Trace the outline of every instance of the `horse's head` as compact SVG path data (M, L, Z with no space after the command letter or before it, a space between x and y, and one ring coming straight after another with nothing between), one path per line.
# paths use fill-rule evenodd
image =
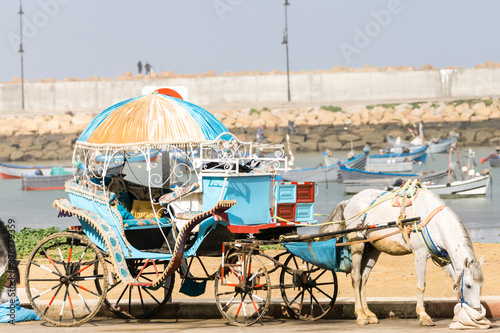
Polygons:
M464 267L455 285L456 290L458 299L462 302L467 303L471 307L475 309L481 309L480 300L480 294L484 279L481 269L483 262L483 258L478 259L480 260L472 259L470 262L467 257L465 260Z

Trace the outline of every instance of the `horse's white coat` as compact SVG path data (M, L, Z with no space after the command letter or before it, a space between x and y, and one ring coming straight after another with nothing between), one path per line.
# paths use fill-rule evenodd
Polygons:
M425 277L427 260L431 255L416 233L412 232L409 236L409 245L404 239L401 233L380 240L367 243L355 244L351 246L353 265L351 274L355 300L355 312L357 316L357 323L361 325L378 322L377 316L369 310L366 299L366 281L381 252L393 255L402 255L414 253L417 282L417 306L416 310L422 325L433 325L432 321L425 311L424 307L423 296L425 289ZM463 299L473 308L480 309L480 293L483 282L483 276L481 270L482 260L476 260L471 241L467 231L459 218L450 208L446 207L434 216L427 226L430 235L436 247L442 252L448 252L446 259L450 262L442 264L443 270L456 282L462 271L462 280L458 287L457 292L463 289ZM383 192L379 190L365 190L354 196L349 200L341 202L334 210L327 221L346 221L342 223L324 225L319 232L326 232L356 227L360 225L374 225L397 220L401 212L401 207L392 207L390 198L368 210L364 221L365 214L353 217L373 204L374 200L379 201ZM415 217L421 217L422 221L436 208L445 204L438 196L427 190L420 189L413 205L405 208L406 218ZM347 235L349 241L368 239L393 232L398 229L390 228L351 233Z

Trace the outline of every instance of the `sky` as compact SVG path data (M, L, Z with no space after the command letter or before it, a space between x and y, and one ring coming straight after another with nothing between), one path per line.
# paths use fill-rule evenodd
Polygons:
M286 72L286 53L282 44L285 25L284 0L25 0L22 4L24 13L23 20L24 76L29 79L78 77L83 79L93 76L116 78L128 70L136 74L138 61L149 62L157 72L170 71L181 74L202 73L213 70L217 73L256 70L267 72L278 69ZM412 65L419 69L427 63L437 67L456 66L467 68L489 61L500 62L500 44L498 40L500 29L500 1L430 0L290 0L287 12L288 25L289 66L291 71L327 69L340 65L347 67ZM19 50L20 23L19 16L19 0L0 0L0 82L7 82L21 73Z

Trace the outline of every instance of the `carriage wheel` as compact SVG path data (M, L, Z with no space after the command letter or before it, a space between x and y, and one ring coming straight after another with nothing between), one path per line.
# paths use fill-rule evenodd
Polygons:
M25 276L27 296L33 308L40 316L44 320L57 326L78 326L93 318L100 308L106 296L108 271L100 250L87 238L79 234L66 232L52 235L41 241L35 248L29 258ZM102 292L95 287L94 281L99 281L104 287Z
M123 318L129 318L140 319L148 318L154 315L163 308L170 298L173 290L175 279L173 275L166 279L160 287L153 289L146 286L130 286L125 284L121 281L109 286L105 303L108 308L115 314ZM130 272L136 279L139 283L151 283L158 275L162 273L167 263L162 261L145 259L126 259L127 265ZM140 301L140 306L132 306L136 301ZM101 285L96 286L101 291Z
M307 320L316 320L323 317L330 311L334 304L338 293L338 285L336 272L320 268L305 261L291 254L286 260L280 276L280 288L283 300L291 312L300 319Z
M268 309L271 297L271 283L269 275L265 267L257 257L251 255L245 256L240 253L231 256L228 260L229 262L224 265L224 272L221 265L215 279L215 291L216 303L222 315L231 323L238 326L247 326L259 321Z

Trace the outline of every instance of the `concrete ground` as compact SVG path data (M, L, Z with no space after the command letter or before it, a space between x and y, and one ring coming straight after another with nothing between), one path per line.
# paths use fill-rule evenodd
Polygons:
M435 332L448 331L448 325L452 322L453 308L457 301L453 299L444 298L426 299L427 312L433 319L436 325L432 327L421 327L415 313L415 300L408 298L369 298L370 309L381 318L379 324L360 327L356 325L353 310L354 306L351 298L339 298L331 312L325 318L314 322L291 319L288 315L283 303L278 300L273 299L265 319L249 327L236 327L229 324L226 320L222 319L214 300L196 298L178 302L168 303L163 310L152 319L135 320L117 319L103 306L97 316L80 327L70 328L59 328L43 322L34 322L11 324L0 324L0 332L7 332L22 331L23 333L34 332L72 331L79 332L116 332L180 331L185 332L212 331L222 329L230 329L233 333L258 330L264 332L301 332L313 329L343 332L360 332L364 331L389 332ZM489 332L500 332L500 297L482 297L482 302L493 325Z
M250 332L306 332L312 329L325 332L440 332L449 331L448 326L452 319L441 319L435 320L435 327L421 327L417 319L382 319L378 325L357 326L354 320L321 320L314 322L310 322L298 320L288 320L280 319L266 320L249 327L235 327L230 325L225 321L221 319L178 319L127 320L103 318L94 318L91 322L75 328L60 328L38 322L30 322L13 324L0 324L0 331L5 332L21 332L25 333L38 332L113 332L159 332L163 331L174 332L211 332L223 330L229 330L233 333ZM493 322L493 327L487 332L500 332L500 323Z

